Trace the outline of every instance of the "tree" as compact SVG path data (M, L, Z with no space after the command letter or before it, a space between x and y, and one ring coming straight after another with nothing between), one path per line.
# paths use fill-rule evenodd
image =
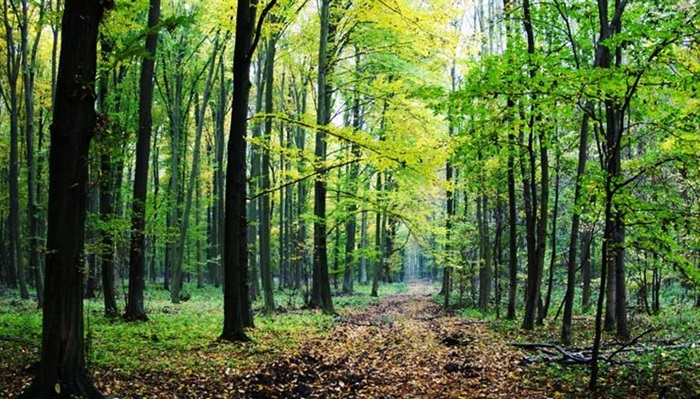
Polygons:
M34 146L34 94L35 72L37 65L37 52L42 33L41 25L38 29L30 50L29 39L29 4L28 0L23 0L21 5L22 9L21 38L21 50L24 90L26 154L27 166L27 183L28 187L27 210L29 242L29 265L33 270L38 307L43 307L43 273L40 255L39 242L41 218L39 211L37 189L38 185L37 176L37 167ZM45 0L39 4L39 22L43 19L45 11Z
M86 198L88 175L88 151L96 128L95 97L94 93L96 70L98 29L104 12L104 3L66 0L62 25L62 40L51 136L48 221L46 267L45 305L43 312L41 358L35 378L20 398L76 397L99 398L103 397L93 385L86 372L84 353L83 288L86 272L82 257L85 236Z
M234 74L234 86L231 125L228 146L228 156L225 193L223 267L224 273L224 317L223 330L219 339L229 341L245 341L249 340L243 328L253 326L252 310L248 290L248 258L246 208L246 152L247 114L250 85L249 76L252 57L259 40L262 22L269 11L275 5L275 0L271 0L262 11L256 27L255 23L257 0L240 0L237 5L235 42L233 66Z
M152 121L153 87L153 80L156 48L158 39L157 29L160 13L160 0L150 0L148 16L146 43L145 47L147 55L143 58L140 80L139 120L135 175L134 180L131 244L130 250L129 287L128 301L124 318L128 320L147 320L144 307L145 273L145 257L146 253L145 238L145 218L147 191L148 171L150 152Z
M18 47L14 37L14 27L11 22L14 18L21 27L24 23L14 0L3 0L3 9L6 45L6 63L5 67L9 88L9 99L5 98L10 115L9 195L10 199L10 209L8 221L9 233L9 261L11 273L16 273L16 279L19 285L21 299L29 299L26 278L26 272L24 267L20 232L21 224L20 220L19 179L19 133L20 103L18 82L20 74L22 61L22 51Z
M313 279L313 286L309 306L314 307L321 307L325 314L335 314L332 302L328 272L326 210L326 199L327 183L324 177L325 173L321 173L314 183L314 222ZM320 13L321 17L318 62L317 88L318 92L317 99L317 126L323 127L330 123L331 101L331 91L327 78L330 71L329 43L333 40L335 25L330 23L330 0L322 0ZM323 170L327 151L326 135L321 129L316 132L315 147L316 162L321 165L316 170Z

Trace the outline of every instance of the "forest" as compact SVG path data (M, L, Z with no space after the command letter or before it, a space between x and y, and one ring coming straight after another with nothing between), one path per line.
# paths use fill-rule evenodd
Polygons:
M0 355L0 398L700 398L700 4L695 0L592 0L162 0L0 0Z

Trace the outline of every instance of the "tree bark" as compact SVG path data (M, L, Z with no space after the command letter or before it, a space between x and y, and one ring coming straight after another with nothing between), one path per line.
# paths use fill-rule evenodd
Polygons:
M335 314L330 291L327 252L326 189L325 173L320 173L314 183L314 220L313 281L312 292L309 304L310 307L321 307L325 314ZM317 84L318 95L317 116L317 124L322 127L330 123L331 92L327 77L330 70L329 42L329 38L332 38L330 22L330 0L321 0L321 16ZM316 132L315 153L318 171L323 170L326 159L326 134L320 130Z
M22 64L24 89L25 113L25 128L26 148L28 197L27 210L29 242L29 264L33 272L37 297L37 304L40 309L43 305L43 269L40 257L39 245L40 229L40 216L37 193L37 168L34 147L34 85L37 51L41 36L42 29L38 29L30 52L28 29L29 25L29 0L22 0L22 17L21 32ZM45 11L45 2L41 1L39 5L39 21L43 18Z
M10 265L19 285L21 299L29 299L29 295L26 282L26 272L23 261L20 230L21 223L20 216L19 187L19 130L20 102L18 90L18 81L22 61L21 48L18 48L13 36L15 27L10 24L11 12L15 14L15 18L20 19L21 17L16 10L10 11L15 6L9 0L5 0L3 9L6 43L6 73L9 89L10 133L9 198L10 206L8 222L9 232L9 253Z
M272 117L265 117L264 132L261 165L261 177L260 188L264 193L260 199L260 268L264 302L264 313L269 314L274 312L275 308L273 292L274 288L271 259L271 203L269 191L271 186L270 175L270 150L272 130ZM267 115L273 113L274 65L276 50L276 38L269 38L266 45L264 76L264 110Z
M579 244L579 232L581 209L580 203L581 199L581 189L582 179L585 172L587 153L587 143L589 123L589 114L584 112L581 128L578 157L577 172L575 180L574 204L571 227L567 265L567 286L565 296L564 314L563 314L561 338L562 342L566 344L570 343L571 333L571 325L573 309L575 285L576 280L577 248ZM590 108L587 104L585 108ZM587 305L587 300L583 302Z
M147 196L148 170L149 165L152 123L153 82L155 58L158 35L156 28L160 14L160 0L150 0L147 25L148 29L145 48L147 54L142 61L142 67L140 77L139 128L136 155L136 169L134 175L134 183L131 220L132 228L129 269L129 285L128 300L124 318L133 321L139 320L143 321L147 320L144 305L145 275L145 256L146 252L145 239L145 215Z
M85 235L86 201L89 147L96 125L94 85L96 72L97 46L97 34L103 11L103 3L66 0L62 26L63 32L51 137L47 244L45 302L43 313L41 359L35 378L20 398L77 397L102 398L90 380L86 371L84 356L83 289L85 271L82 259Z
M240 0L237 5L236 28L233 66L234 84L232 107L232 117L229 137L225 195L224 238L223 266L224 274L224 318L223 329L220 339L230 341L245 341L249 340L243 328L253 326L252 312L248 289L248 259L247 236L246 203L246 152L247 114L250 85L249 76L252 56L255 49L253 38L258 0Z

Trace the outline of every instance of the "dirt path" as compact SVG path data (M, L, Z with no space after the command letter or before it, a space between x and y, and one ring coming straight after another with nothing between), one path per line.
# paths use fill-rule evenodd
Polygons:
M413 282L406 293L387 297L366 309L343 317L328 335L321 340L313 341L295 354L261 366L258 373L244 376L238 385L240 397L249 398L505 398L538 397L543 396L520 387L519 354L510 348L482 324L446 315L430 298L432 292L429 286Z

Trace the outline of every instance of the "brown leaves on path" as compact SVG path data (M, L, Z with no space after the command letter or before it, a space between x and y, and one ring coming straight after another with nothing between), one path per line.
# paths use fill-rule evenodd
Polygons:
M417 283L410 285L408 293L388 297L364 310L342 316L337 324L327 336L309 343L297 353L254 368L256 372L242 376L240 397L245 398L497 398L542 397L536 393L520 387L521 370L518 365L521 353L511 348L483 324L471 322L445 314L439 306L429 299L432 287Z

